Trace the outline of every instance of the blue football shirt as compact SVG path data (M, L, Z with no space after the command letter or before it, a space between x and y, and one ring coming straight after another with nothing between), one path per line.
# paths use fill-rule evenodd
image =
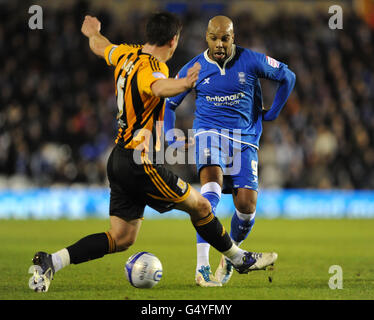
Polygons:
M216 62L209 58L207 50L194 58L181 68L177 76L181 78L187 76L187 70L193 66L195 62L199 62L201 66L199 77L194 88L196 95L196 108L193 128L198 131L214 129L219 132L226 132L235 133L235 137L239 136L240 141L254 146L258 148L262 129L262 93L259 79L263 78L281 82L289 77L290 72L294 76L285 64L263 54L233 44L231 56L225 61L222 67ZM176 96L167 99L166 108L174 110L191 90L189 90ZM293 87L294 81L289 87L281 104L278 108L282 109Z

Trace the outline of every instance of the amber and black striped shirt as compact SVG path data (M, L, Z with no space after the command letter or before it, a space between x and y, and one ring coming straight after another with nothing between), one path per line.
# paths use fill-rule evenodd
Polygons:
M118 123L118 134L116 140L117 144L127 149L141 148L148 153L151 143L156 152L160 149L161 122L158 126L156 121L163 121L165 99L154 96L151 89L152 83L157 80L169 77L169 71L166 64L159 61L151 55L146 53L142 53L142 46L136 45L120 44L122 45L110 45L105 50L105 59L107 64L115 67L114 76L115 80L118 111L117 117Z

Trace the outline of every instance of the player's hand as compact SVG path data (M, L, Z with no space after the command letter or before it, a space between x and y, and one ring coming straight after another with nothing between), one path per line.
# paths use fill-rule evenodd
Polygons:
M192 88L195 86L196 82L198 79L201 66L197 61L192 67L188 69L186 79L187 86L188 88Z
M179 149L185 151L187 150L195 144L194 137L191 137L187 138L184 136L180 136L182 137L174 137L173 141L169 142L169 144L171 147L175 149Z
M84 20L81 28L81 32L87 37L90 37L100 32L101 26L101 24L99 20L95 17L94 17L87 15Z
M264 118L269 109L266 109L263 105L262 112L262 120L265 121L266 121Z
M193 137L185 138L187 137L180 137L176 139L176 141L180 141L184 142L183 150L187 150L194 145L195 142Z

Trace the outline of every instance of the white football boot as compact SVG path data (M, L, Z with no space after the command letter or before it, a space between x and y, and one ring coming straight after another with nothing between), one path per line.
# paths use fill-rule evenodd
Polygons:
M233 273L234 269L233 264L227 259L222 254L220 262L215 273L215 278L222 284L226 284L230 279Z
M53 278L55 271L52 261L52 257L50 254L43 252L37 252L32 260L33 264L29 269L29 273L33 273L33 276L29 280L29 287L36 292L47 292L49 288L50 283Z
M221 282L217 281L213 275L211 271L210 266L201 266L201 267L196 273L195 278L196 284L202 287L220 287L222 286Z
M242 260L242 264L238 265L234 265L234 267L240 274L247 273L252 271L261 270L266 270L267 267L273 265L277 259L278 258L278 254L274 252L268 253L245 252L245 253Z

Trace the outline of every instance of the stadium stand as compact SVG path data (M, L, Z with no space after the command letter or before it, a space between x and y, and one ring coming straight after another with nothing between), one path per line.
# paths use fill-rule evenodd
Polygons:
M344 13L344 30L331 30L327 27L329 16L327 12L310 15L292 15L282 12L261 23L256 21L255 15L248 11L231 16L235 23L236 43L267 54L288 64L297 76L296 88L277 121L265 124L260 149L260 184L262 188L365 189L374 189L374 63L374 33L370 26L351 9ZM28 10L21 11L15 2L0 2L0 187L43 186L80 183L102 186L106 184L106 160L116 132L116 108L111 70L91 53L80 31L83 14L89 11L89 4L77 1L72 7L56 8L44 8L44 29L32 31L27 29ZM204 32L207 20L206 15L187 11L183 14L184 26L182 39L170 66L171 75L175 75L180 67L191 58L205 49ZM97 14L102 21L102 27L112 43L126 38L130 43L142 38L142 30L136 27L143 14L139 11L129 14L122 24L118 24L110 11L99 10ZM186 130L192 125L194 107L192 98L185 100L177 113L177 127ZM198 182L194 167L176 165L175 170L190 182ZM264 105L270 105L274 91L270 84L263 81Z

